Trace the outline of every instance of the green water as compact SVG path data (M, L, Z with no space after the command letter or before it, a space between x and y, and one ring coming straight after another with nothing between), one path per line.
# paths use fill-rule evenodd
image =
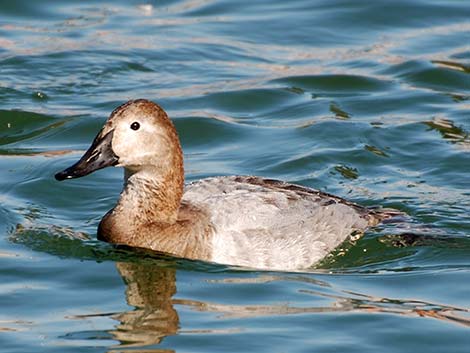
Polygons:
M470 134L470 3L466 1L225 1L221 0L111 1L22 1L0 1L0 352L365 352L469 352L470 338ZM408 214L404 222L372 228L358 243L347 245L310 272L296 273L250 271L213 264L193 262L110 246L96 240L95 231L100 218L114 204L122 185L122 170L111 168L81 179L59 183L52 176L78 159L112 110L130 98L147 98L159 102L174 120L183 143L188 181L214 175L253 174L295 182L327 191L362 204L396 208Z

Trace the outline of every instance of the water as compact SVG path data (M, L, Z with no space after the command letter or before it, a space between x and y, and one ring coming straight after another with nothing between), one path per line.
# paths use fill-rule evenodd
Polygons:
M246 352L469 352L470 218L469 177L470 153L470 4L466 1L225 1L221 0L113 1L0 1L0 352ZM297 273L251 271L115 248L95 240L96 226L103 214L114 204L122 184L122 170L107 169L81 179L58 184L52 175L77 160L114 107L128 100L141 97L158 101L175 121L185 152L187 180L215 175L252 174L281 179L321 189L363 204L397 208L410 216L406 222L376 227L355 244L346 245L313 271Z

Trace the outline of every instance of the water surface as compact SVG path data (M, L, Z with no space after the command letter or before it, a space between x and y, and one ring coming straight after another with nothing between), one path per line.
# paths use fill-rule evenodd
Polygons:
M469 167L470 163L470 5L465 1L225 1L221 0L111 1L1 1L0 5L0 352L248 352L469 352L470 217ZM346 244L312 271L295 273L254 271L160 256L146 252L109 246L96 240L96 227L103 214L113 205L122 185L122 170L107 169L81 179L57 183L52 174L78 160L112 109L131 98L147 98L160 103L174 120L184 147L187 181L215 175L254 174L319 188L365 205L397 208L409 216L405 222L378 226L354 244Z

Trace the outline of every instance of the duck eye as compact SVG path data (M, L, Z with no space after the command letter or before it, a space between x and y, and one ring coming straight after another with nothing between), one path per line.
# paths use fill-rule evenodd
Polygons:
M133 122L130 127L131 127L132 130L138 130L140 128L140 124L137 122Z

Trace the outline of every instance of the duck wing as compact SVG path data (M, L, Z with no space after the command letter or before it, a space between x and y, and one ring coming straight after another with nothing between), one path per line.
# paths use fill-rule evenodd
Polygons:
M368 226L376 224L389 216L382 212L369 209L336 196L306 187L275 180L249 176L228 176L203 179L187 185L183 200L195 205L208 214L214 230L212 246L212 258L214 262L259 268L280 269L284 270L306 268L311 266L322 259L354 233L362 233Z

